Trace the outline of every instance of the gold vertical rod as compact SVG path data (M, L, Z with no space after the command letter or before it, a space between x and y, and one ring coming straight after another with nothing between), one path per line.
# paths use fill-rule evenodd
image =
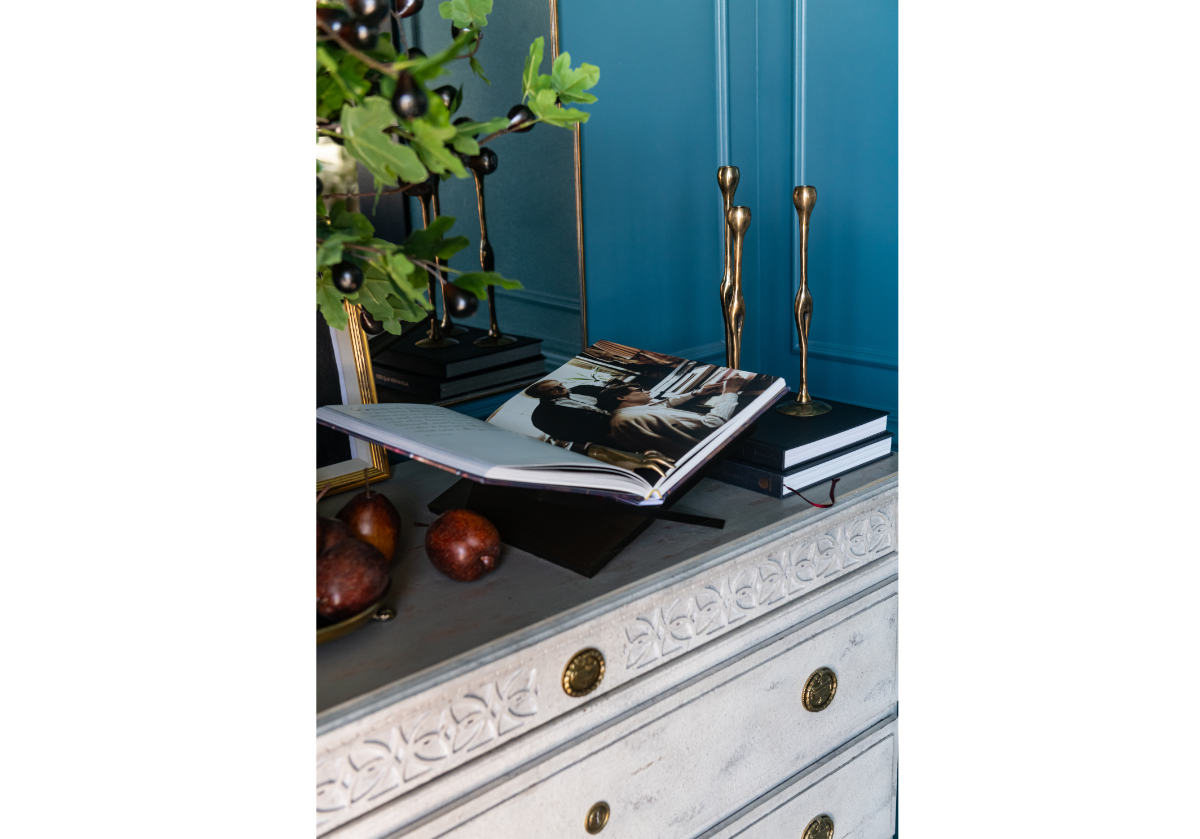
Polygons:
M584 245L581 163L581 125L576 125L573 130L573 159L578 272L579 278L581 333L581 347L588 346L587 296ZM557 0L549 0L551 39L551 60L557 58L559 51L559 17Z

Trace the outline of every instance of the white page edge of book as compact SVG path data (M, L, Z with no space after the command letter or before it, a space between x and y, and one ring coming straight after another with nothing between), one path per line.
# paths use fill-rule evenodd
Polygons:
M861 439L866 439L884 431L887 419L885 415L830 436L805 444L785 453L783 468L786 470L824 453L833 451Z

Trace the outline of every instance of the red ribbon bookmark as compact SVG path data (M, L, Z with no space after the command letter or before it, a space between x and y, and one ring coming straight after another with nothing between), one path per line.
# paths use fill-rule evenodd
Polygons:
M816 503L808 499L796 490L784 483L783 486L788 489L807 503L816 508L826 508L831 507L835 504L834 491L839 478L833 478L829 492L829 503L823 504Z

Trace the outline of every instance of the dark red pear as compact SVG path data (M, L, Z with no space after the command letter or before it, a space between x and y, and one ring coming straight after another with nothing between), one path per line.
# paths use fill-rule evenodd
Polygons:
M347 525L351 534L375 547L383 556L388 563L392 561L400 541L402 519L397 509L387 497L380 493L367 488L350 499L338 513L336 517Z
M317 617L329 621L339 621L360 613L381 597L389 584L388 564L381 553L371 545L356 538L344 538L325 549L317 558Z
M445 512L438 516L426 531L425 544L426 552L434 566L449 577L459 581L472 581L493 570L499 558L502 545L499 533L493 524L480 514L464 509L453 509Z
M340 519L320 516L317 520L317 553L318 557L326 548L341 540L353 536L348 525Z

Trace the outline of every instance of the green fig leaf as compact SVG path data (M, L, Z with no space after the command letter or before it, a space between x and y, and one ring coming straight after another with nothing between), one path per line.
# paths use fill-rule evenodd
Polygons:
M388 135L384 133L384 129L396 125L398 121L387 99L375 96L364 98L362 105L342 108L341 123L347 151L381 182L394 183L398 180L412 183L425 180L428 173L417 153L409 146L397 143Z

